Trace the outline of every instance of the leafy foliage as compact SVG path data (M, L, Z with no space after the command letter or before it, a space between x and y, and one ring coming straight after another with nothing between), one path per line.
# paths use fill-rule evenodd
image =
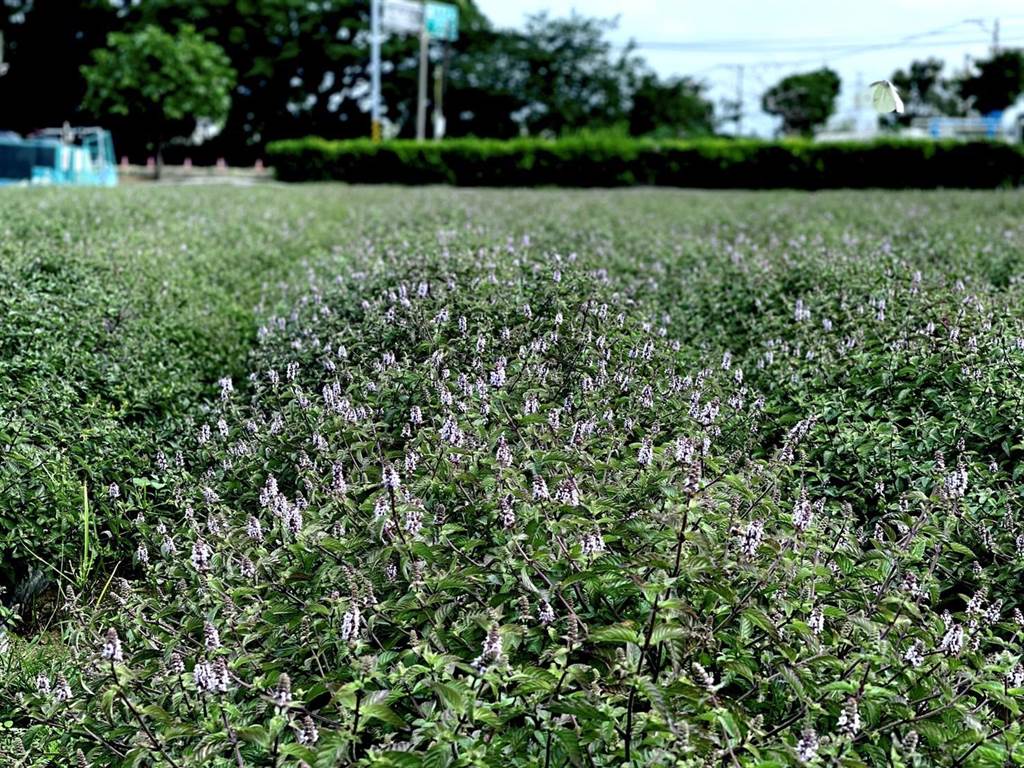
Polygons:
M556 135L569 131L611 126L625 119L630 92L630 72L637 64L629 48L616 54L606 34L615 24L574 14L566 19L553 18L544 13L528 18L520 40L526 42L518 60L524 70L520 122L529 134ZM504 69L502 76L508 77L510 73Z
M19 105L17 109L5 109L3 118L4 128L25 132L48 126L59 126L78 115L86 87L78 69L90 62L92 51L103 46L110 31L114 30L115 12L114 5L104 0L82 0L73 4L61 0L7 0L0 11L0 27L5 43L5 57L11 69L0 81L0 103Z
M1021 762L1023 520L1018 489L1022 429L1021 201L1008 193L720 194L347 189L333 194L366 203L337 241L337 256L316 260L279 305L264 308L248 377L223 378L180 435L181 459L159 460L97 504L131 522L135 560L104 588L69 600L60 625L70 658L27 669L0 667L24 740L92 765L594 765L806 764L989 765Z
M654 73L644 73L633 91L629 126L631 135L644 136L652 135L659 138L710 135L714 132L714 106L704 95L705 85L691 78L674 78L662 82Z
M93 49L102 49L108 34L132 35L156 27L169 33L186 24L224 50L236 75L224 130L198 147L169 147L169 155L178 161L185 155L210 162L222 156L239 163L256 160L268 142L307 135L350 139L368 134L369 4L363 0L341 0L312 4L298 0L253 3L246 0L153 0L142 3L114 3L86 0L68 9L55 0L8 0L0 14L0 27L9 43L12 70L0 83L0 100L24 105L5 127L27 130L78 118L113 126L118 151L136 157L151 150L132 124L117 120L108 103L83 102L84 90L78 70L90 64ZM670 122L655 127L670 135L704 131L706 104L688 83L662 82L650 75L632 50L618 51L607 36L614 22L577 15L564 18L534 16L523 30L496 30L471 0L456 0L460 10L460 40L431 52L431 68L445 64L445 106L448 135L510 137L523 133L557 135L581 129L623 128L640 117L630 108L635 96L643 103L658 95L659 114ZM416 36L388 35L382 47L385 75L382 82L385 117L406 137L413 135L418 57ZM44 85L49 99L33 98ZM132 113L137 119L149 113L138 108ZM640 126L647 133L650 117Z
M782 119L781 132L785 134L806 135L813 133L814 129L825 123L835 110L835 103L840 87L840 79L837 73L826 67L815 71L787 76L763 94L762 103L764 111Z
M130 122L134 130L153 139L159 164L163 144L172 138L189 136L203 120L218 125L227 118L235 75L223 50L214 43L207 41L190 26L184 25L173 36L154 26L148 26L135 33L111 33L107 39L107 48L93 51L94 63L81 69L88 86L84 101L88 109Z
M451 115L449 135L509 138L522 134L556 136L583 130L627 129L634 134L661 132L667 135L699 135L711 132L713 106L703 97L701 85L689 79L663 81L647 68L629 47L619 52L606 37L614 22L574 14L565 19L542 14L530 17L523 31L477 30L448 59L450 78L446 106Z
M152 23L168 29L185 20L225 49L238 76L229 117L221 136L212 142L212 150L226 156L256 157L265 142L293 135L310 125L339 137L366 134L369 124L365 100L352 95L353 88L368 78L369 41L365 32L369 26L369 4L358 0L341 0L313 5L297 0L255 3L236 0L198 3L176 0L159 0L134 6L123 23L129 28ZM415 92L415 40L393 36L384 47L385 60L396 69L384 77L385 101L394 105L396 97Z
M960 91L963 98L969 101L972 107L983 114L1005 109L1015 102L1024 90L1024 50L1012 49L1000 52L988 58L975 62L978 72L965 77L960 84Z
M82 190L8 190L0 194L0 530L0 589L7 604L18 603L27 619L33 596L55 582L82 584L113 567L113 559L130 556L133 545L123 539L124 519L108 516L102 502L110 483L139 475L157 448L172 456L177 448L173 433L220 375L239 371L255 333L251 314L266 282L295 276L304 260L327 249L349 226L348 215L312 190L293 190L282 196L269 190L141 189L134 186L97 194Z
M457 139L428 143L396 140L377 145L367 140L334 142L316 137L272 143L267 150L278 177L285 181L340 180L352 183L451 184L474 186L610 186L652 185L721 188L795 188L878 187L898 188L1018 186L1024 178L1024 153L1019 146L995 142L923 141L832 142L820 143L793 139L780 142L720 139L683 141L670 139L636 139L617 135L585 134L552 141L540 139L493 140Z
M915 117L928 117L940 115L960 115L964 112L962 102L957 91L957 84L943 77L944 62L936 58L929 58L925 60L914 60L906 70L900 69L893 73L889 80L898 88L905 106L904 115L880 116L880 121L894 120L907 126Z

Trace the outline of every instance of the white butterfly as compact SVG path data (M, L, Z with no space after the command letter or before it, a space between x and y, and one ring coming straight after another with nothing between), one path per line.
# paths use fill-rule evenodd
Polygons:
M873 90L872 95L872 103L876 111L883 114L893 112L900 114L904 114L904 105L896 87L888 80L880 80L869 84Z

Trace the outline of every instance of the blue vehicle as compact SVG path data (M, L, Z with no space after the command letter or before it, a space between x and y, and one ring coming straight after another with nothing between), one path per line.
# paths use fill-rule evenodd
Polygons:
M117 186L117 172L110 132L96 127L65 127L38 131L25 138L6 132L0 132L0 185L60 185Z

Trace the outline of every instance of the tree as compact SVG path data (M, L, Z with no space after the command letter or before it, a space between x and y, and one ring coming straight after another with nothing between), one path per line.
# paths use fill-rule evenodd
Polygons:
M61 125L66 121L76 121L85 89L78 69L90 61L91 51L103 45L107 34L116 29L118 22L113 4L107 0L4 0L0 5L0 31L5 43L4 59L10 66L8 73L0 79L0 128L24 132Z
M808 135L818 126L823 125L833 113L841 82L837 73L829 68L823 68L815 71L788 76L767 91L763 96L762 105L765 112L782 118L782 133Z
M364 0L339 0L311 5L303 0L275 0L266 3L249 0L149 0L130 4L125 23L135 28L151 24L166 28L185 21L224 49L238 75L229 114L223 130L210 144L210 151L250 163L259 157L267 141L303 135L322 135L328 138L343 138L369 134L368 98L355 96L356 87L368 81L369 53L369 3ZM414 56L414 43L401 38L389 38L384 47L385 89L393 85L392 62Z
M916 117L928 117L940 115L957 115L962 113L962 103L955 89L955 84L941 76L945 64L941 59L930 58L922 61L913 61L907 70L897 70L889 79L898 89L905 105L905 114L896 116L896 122L907 125ZM888 121L889 117L883 115L880 119Z
M976 62L978 73L967 76L960 81L960 94L974 109L983 114L1004 109L1014 103L1024 90L1024 50L1006 50L987 59Z
M529 42L516 32L487 30L467 39L464 35L460 41L460 49L451 57L445 105L447 116L447 134L453 136L478 136L509 138L519 134L523 126L512 116L519 116L532 99L527 90L529 75L522 52Z
M369 0L335 0L311 4L305 0L275 0L255 3L251 0L147 0L143 3L126 3L125 24L133 29L151 23L168 29L185 21L225 49L238 76L230 113L223 130L203 148L206 152L250 162L260 157L266 142L309 134L339 139L370 135L369 98ZM412 121L415 111L418 38L414 35L387 35L382 46L384 117L401 125ZM460 10L460 39L452 45L452 59L457 61L464 46L472 45L478 30L490 27L472 0L453 0Z
M641 62L633 56L632 48L628 46L617 54L605 34L615 28L617 21L585 17L575 13L566 18L555 19L542 12L528 18L524 35L523 58L527 72L526 85L527 105L522 120L525 128L532 134L556 134L575 130L610 127L627 123L631 83Z
M671 78L662 82L654 72L645 72L640 78L632 91L632 105L629 115L629 127L631 135L651 135L661 137L695 136L711 134L714 130L714 106L704 95L705 85L691 78Z
M87 88L84 101L86 108L100 115L109 114L130 122L134 129L149 138L156 153L158 178L161 170L163 145L171 139L191 135L202 119L218 125L228 116L235 74L225 53L219 46L204 39L193 27L184 24L174 36L151 24L134 33L111 33L107 39L107 48L93 52L94 63L81 69Z
M79 72L110 33L135 34L152 26L171 31L186 23L224 50L237 76L224 126L216 136L187 151L200 164L223 156L236 163L255 161L269 140L308 135L345 139L369 134L369 0L332 0L311 4L306 0L147 0L141 3L124 0L5 0L0 7L0 30L6 33L12 70L0 83L0 104L20 104L4 116L5 126L25 130L77 119L87 86ZM671 124L662 131L673 134L689 131L685 103L694 93L684 82L666 84L643 80L644 66L629 47L620 50L607 37L615 22L574 15L560 20L541 15L531 18L525 31L495 30L471 0L452 0L460 9L460 35L455 43L431 45L432 67L446 60L445 110L449 135L513 136L522 132L554 135L588 128L626 128L638 121L643 110L631 108L634 97L660 111L654 122ZM419 44L415 35L387 35L382 47L384 115L406 136L413 133ZM138 157L155 143L151 133L142 140L139 121L120 118L107 107L95 113L112 132L119 152ZM179 161L185 153L180 144L168 144L161 154ZM693 101L695 117L704 108Z
M638 78L642 62L634 56L631 47L618 51L605 34L615 27L615 21L585 17L575 13L565 18L552 18L545 13L529 16L524 32L486 30L474 44L453 60L448 104L453 118L448 124L451 135L509 136L518 133L557 135L583 129L598 129L628 125L632 86Z

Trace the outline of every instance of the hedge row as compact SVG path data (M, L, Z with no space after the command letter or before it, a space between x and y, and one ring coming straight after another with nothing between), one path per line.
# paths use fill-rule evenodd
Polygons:
M849 187L926 188L942 187L985 188L1020 185L1024 177L1024 150L1015 145L991 142L885 140L874 142L813 143L805 140L767 141L712 139L687 142L597 138L491 140L461 139L422 143L400 140L376 144L368 140L333 141L314 137L270 143L267 152L279 179L286 181L338 180L353 183L448 184L463 186L548 186L603 187L642 185L717 188L795 188L812 189Z

